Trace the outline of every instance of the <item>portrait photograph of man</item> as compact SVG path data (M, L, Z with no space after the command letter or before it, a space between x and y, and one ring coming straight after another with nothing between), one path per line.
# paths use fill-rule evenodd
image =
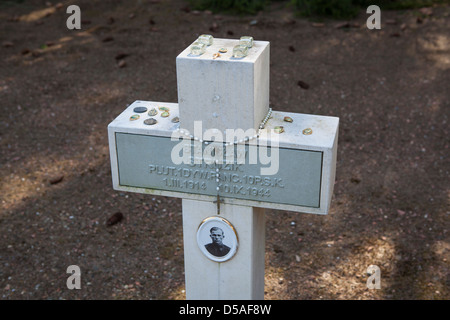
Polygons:
M205 245L205 247L209 253L213 255L218 257L222 257L229 253L230 249L227 245L223 244L223 240L225 236L223 230L220 228L216 227L212 227L210 230L210 235L212 242Z
M221 217L208 217L202 221L197 232L197 243L199 248L207 258L217 262L224 262L230 259L235 255L238 245L237 233L235 229L229 221Z

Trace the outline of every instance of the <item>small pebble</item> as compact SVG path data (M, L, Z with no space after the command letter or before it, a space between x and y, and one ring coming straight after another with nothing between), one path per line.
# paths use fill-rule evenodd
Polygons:
M111 226L118 223L119 222L123 219L123 214L120 212L116 212L116 213L109 218L108 218L107 222L106 222L108 226Z

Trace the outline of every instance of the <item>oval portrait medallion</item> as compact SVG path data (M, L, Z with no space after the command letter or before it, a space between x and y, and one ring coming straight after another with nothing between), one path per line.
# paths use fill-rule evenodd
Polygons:
M232 258L236 253L238 246L238 238L236 230L230 222L224 218L217 216L209 217L203 220L200 225L197 232L197 244L204 255L208 258L216 262L224 262Z

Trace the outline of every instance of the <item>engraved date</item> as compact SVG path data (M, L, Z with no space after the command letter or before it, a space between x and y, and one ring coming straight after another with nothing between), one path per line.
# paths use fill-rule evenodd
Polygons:
M185 189L196 190L205 190L207 187L206 183L198 181L182 179L174 178L164 178L163 181L164 182L166 187L175 188Z

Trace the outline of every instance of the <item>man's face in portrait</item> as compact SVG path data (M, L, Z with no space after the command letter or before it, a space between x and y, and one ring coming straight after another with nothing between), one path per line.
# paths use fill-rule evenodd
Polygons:
M210 236L213 242L213 243L218 244L222 244L222 241L224 237L222 230L218 229L212 230Z

